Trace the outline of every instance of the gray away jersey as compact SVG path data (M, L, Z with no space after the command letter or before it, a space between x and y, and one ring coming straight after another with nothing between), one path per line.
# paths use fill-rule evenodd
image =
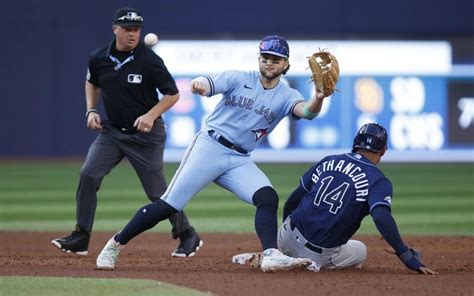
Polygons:
M300 92L291 88L281 81L273 89L264 89L260 81L258 72L227 71L218 74L206 77L210 83L211 89L210 97L221 92L223 94L223 98L217 105L215 109L206 120L205 124L205 128L209 130L212 129L218 132L228 140L248 151L252 151L261 140L265 136L270 133L281 120L286 116L291 114L296 103L305 100Z

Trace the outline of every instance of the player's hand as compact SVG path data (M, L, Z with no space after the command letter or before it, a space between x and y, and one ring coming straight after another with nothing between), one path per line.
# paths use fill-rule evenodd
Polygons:
M153 126L154 122L154 118L151 116L147 114L141 116L136 119L133 126L140 132L149 133L151 130Z
M316 92L315 96L319 99L323 99L325 97L324 92L320 90L317 88L315 88Z
M88 114L87 121L87 127L94 130L101 130L103 126L102 127L101 119L99 114L95 112L91 112Z
M196 93L202 96L204 96L206 91L205 85L203 83L196 81L192 81L191 85L191 89L190 89L193 94L197 94Z
M432 275L436 275L439 273L426 267L420 267L418 271L421 274Z

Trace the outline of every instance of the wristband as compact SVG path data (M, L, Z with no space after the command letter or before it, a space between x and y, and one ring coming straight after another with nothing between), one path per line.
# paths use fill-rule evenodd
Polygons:
M91 113L98 113L98 111L96 109L92 108L87 110L85 115L86 117L87 118L89 117L87 116Z
M314 117L318 116L319 112L317 113L310 112L308 109L308 102L305 102L303 110L304 114L304 118L308 118L311 119L316 118Z

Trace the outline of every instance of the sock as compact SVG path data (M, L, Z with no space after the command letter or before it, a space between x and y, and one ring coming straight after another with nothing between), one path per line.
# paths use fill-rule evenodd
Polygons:
M278 196L276 192L273 188L268 186L269 187L264 187L256 191L253 197L253 202L256 207L255 222L255 226L256 232L261 242L263 250L270 248L277 248L277 240L278 224L277 220L278 200Z
M121 244L124 245L136 236L145 231L155 226L161 221L166 219L178 211L162 200L160 199L156 201L145 206L138 210L136 214L122 230L115 236L115 240Z

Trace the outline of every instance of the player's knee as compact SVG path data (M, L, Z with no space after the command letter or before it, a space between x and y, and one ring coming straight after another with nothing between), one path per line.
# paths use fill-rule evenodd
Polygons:
M354 261L352 265L357 268L360 268L367 258L367 248L365 244L363 242L355 240L350 240L351 246L353 248L355 255Z
M278 208L278 206L279 198L277 192L272 187L268 186L261 188L255 192L252 198L253 203L257 208L262 207L267 207Z
M92 186L96 187L97 190L100 187L101 183L103 177L98 176L92 173L91 171L84 168L83 167L80 171L80 182L81 186L86 186L84 187Z

